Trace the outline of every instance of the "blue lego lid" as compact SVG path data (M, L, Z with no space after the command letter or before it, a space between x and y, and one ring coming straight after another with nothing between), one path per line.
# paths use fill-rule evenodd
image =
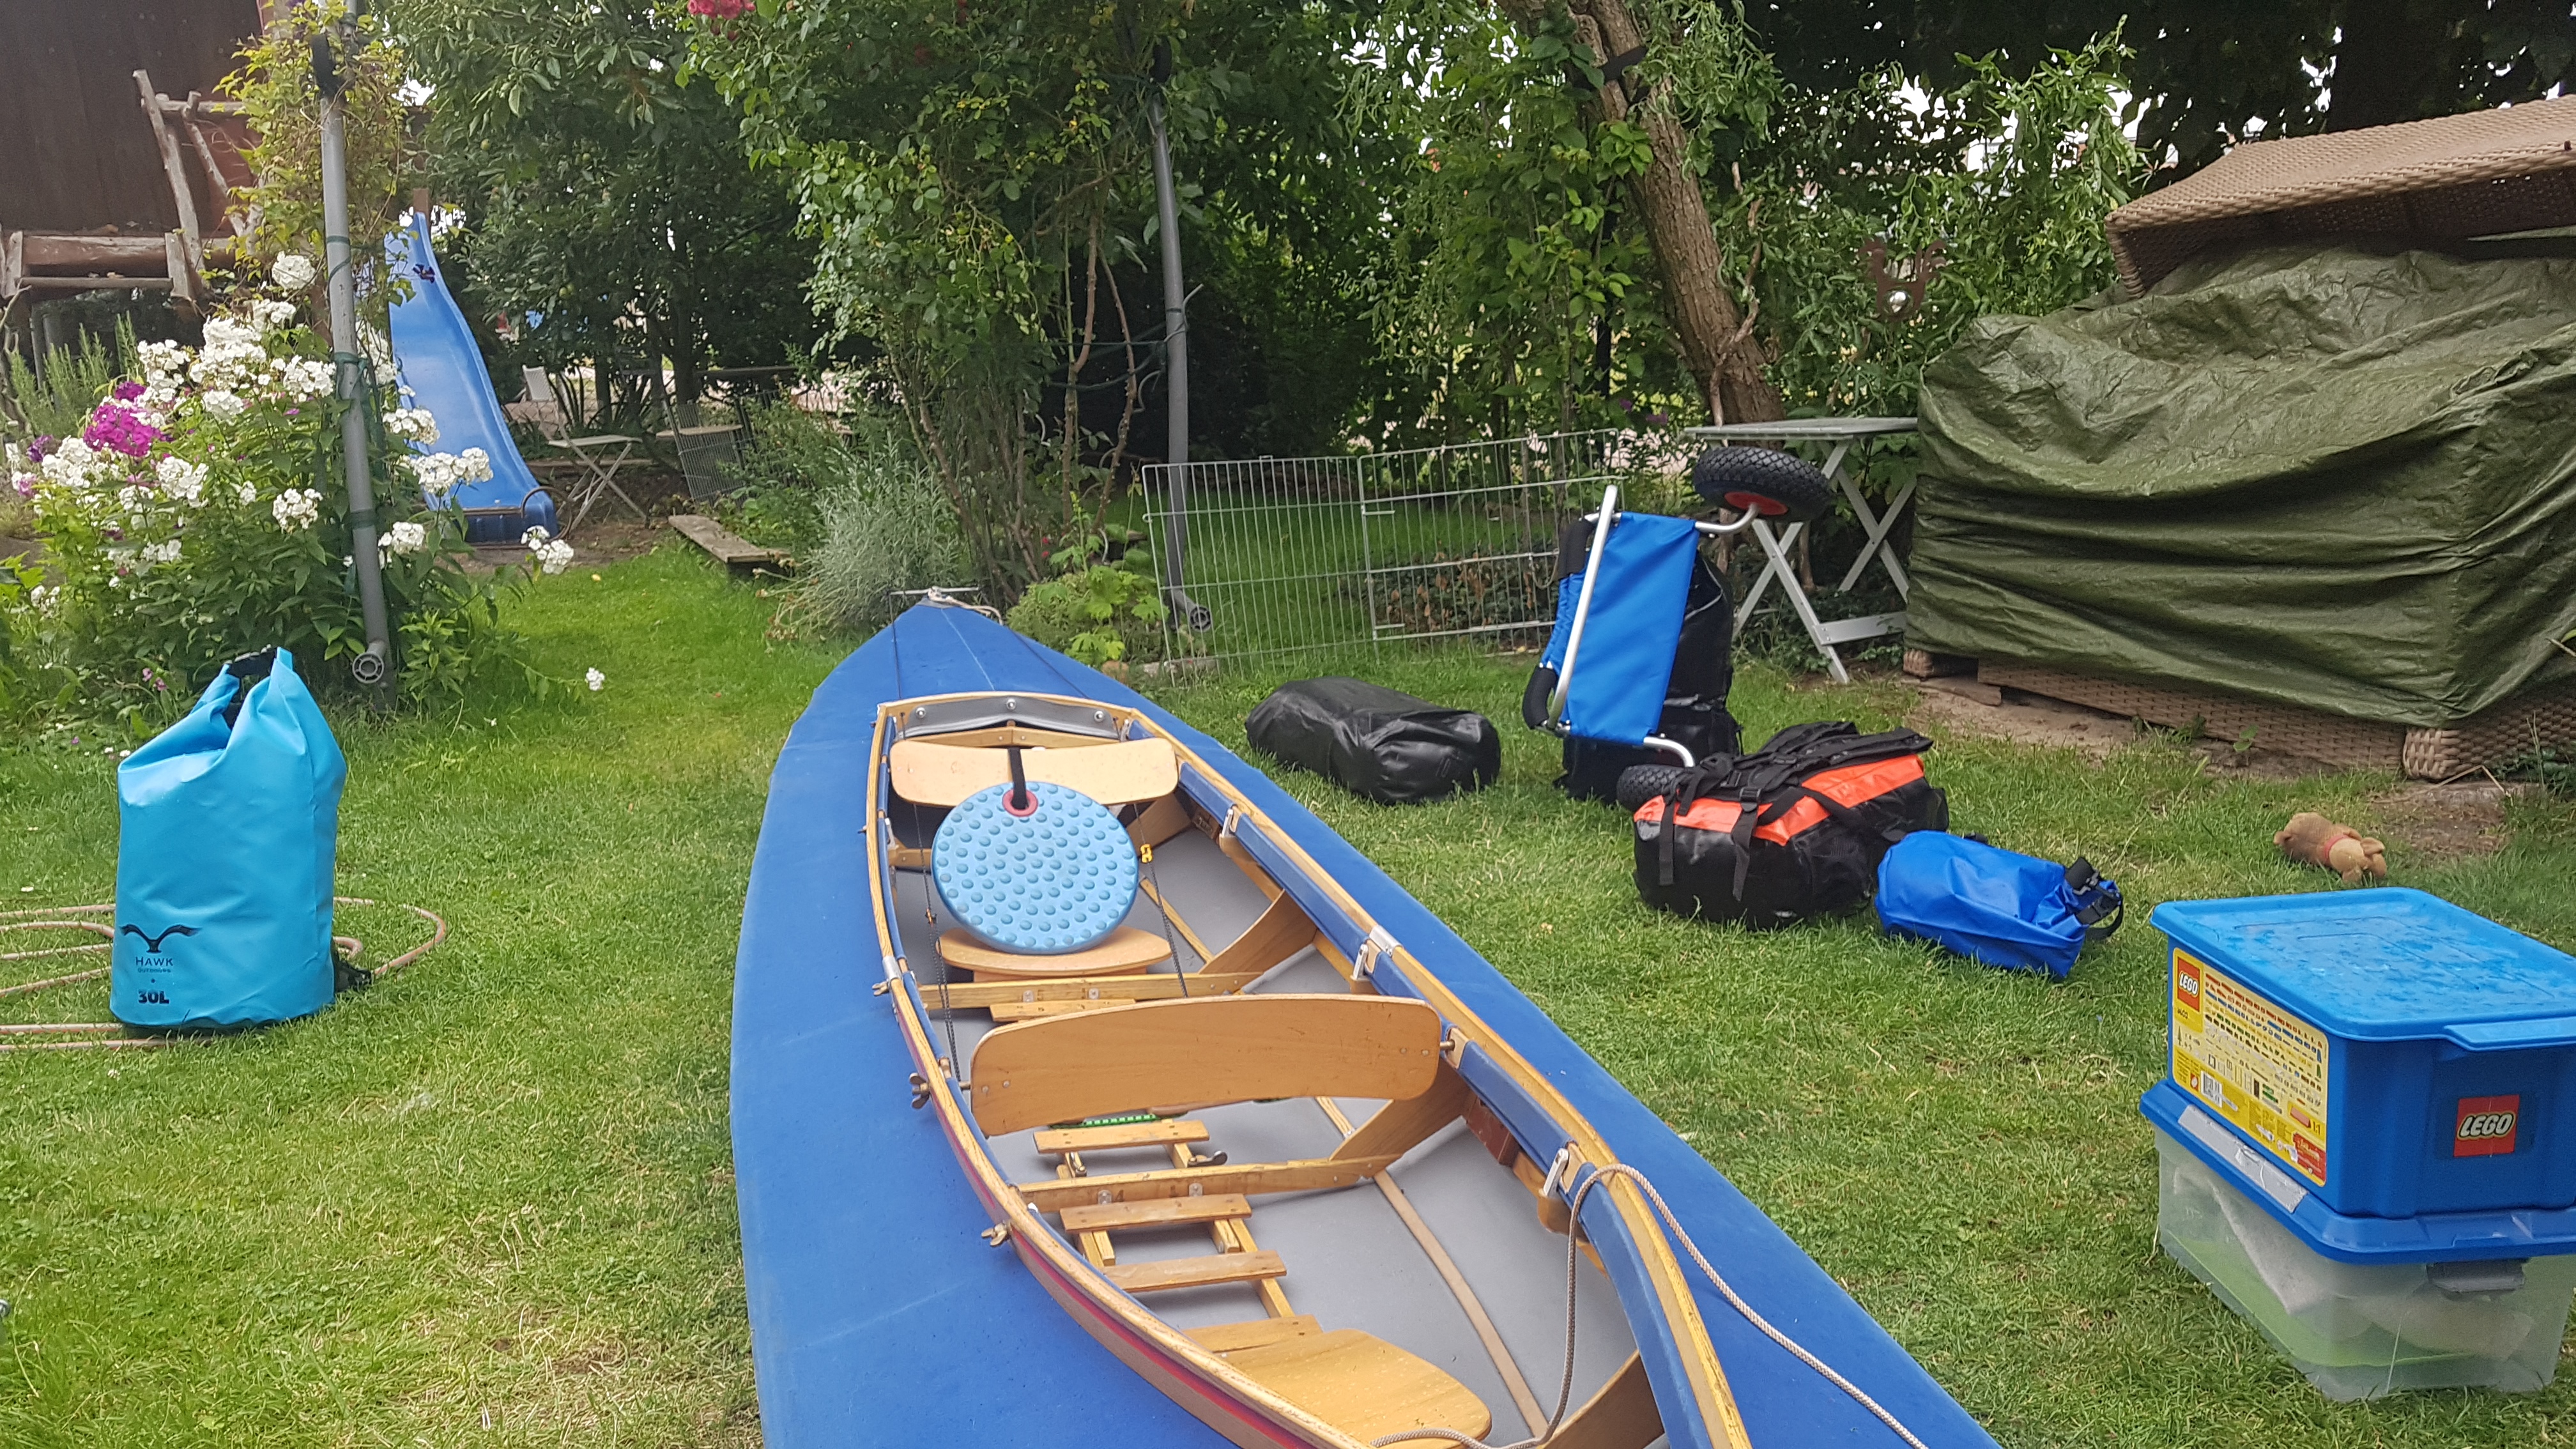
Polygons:
M2149 917L2173 942L2322 1028L2347 1039L2385 1041L2444 1037L2468 1049L2499 1049L2576 1045L2576 958L2420 890L2391 888L2163 903Z

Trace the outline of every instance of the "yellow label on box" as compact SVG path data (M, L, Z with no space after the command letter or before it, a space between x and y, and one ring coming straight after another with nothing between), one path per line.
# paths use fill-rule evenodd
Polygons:
M2322 1031L2178 948L2172 953L2172 1017L2171 1072L2174 1081L2213 1111L2266 1147L2283 1163L2321 1187L2325 1183L2330 1094L2328 1040Z

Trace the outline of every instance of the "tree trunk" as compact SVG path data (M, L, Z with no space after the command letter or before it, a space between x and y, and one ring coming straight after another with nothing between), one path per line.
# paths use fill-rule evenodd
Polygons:
M1654 160L1631 184L1664 280L1667 309L1687 365L1716 423L1777 420L1785 415L1783 401L1766 376L1761 346L1721 280L1722 256L1698 179L1688 165L1688 135L1660 89L1633 103L1622 81L1611 81L1600 92L1601 113L1606 122L1634 121L1649 137ZM1581 36L1601 61L1642 48L1645 38L1626 0L1570 0ZM1500 0L1505 13L1527 28L1544 16L1542 0Z

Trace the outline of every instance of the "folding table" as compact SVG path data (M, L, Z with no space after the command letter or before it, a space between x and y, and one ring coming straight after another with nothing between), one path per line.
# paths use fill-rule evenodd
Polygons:
M1841 490L1865 532L1862 548L1836 587L1838 592L1851 590L1874 559L1893 583L1901 600L1910 594L1910 582L1887 540L1916 490L1910 479L1891 499L1884 514L1877 513L1842 466L1853 445L1869 438L1916 431L1916 419L1909 417L1809 418L1686 429L1688 437L1717 443L1810 444L1830 447L1820 470ZM1907 620L1903 611L1823 622L1799 585L1789 550L1807 524L1794 522L1775 532L1767 519L1754 517L1751 529L1766 557L1766 566L1738 605L1735 618L1739 631L1759 607L1769 587L1777 580L1836 683L1849 683L1849 676L1835 646L1904 632Z

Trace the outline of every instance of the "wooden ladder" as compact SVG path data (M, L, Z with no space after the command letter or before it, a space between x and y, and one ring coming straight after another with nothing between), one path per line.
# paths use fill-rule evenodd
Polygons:
M1231 1283L1250 1283L1271 1319L1298 1319L1278 1281L1287 1271L1278 1254L1258 1247L1248 1227L1252 1204L1243 1193L1220 1193L1174 1198L1066 1206L1060 1221L1090 1261L1121 1289L1134 1294ZM1086 1174L1082 1153L1163 1147L1175 1168L1189 1168L1197 1159L1192 1144L1207 1142L1210 1133L1202 1122L1159 1118L1148 1122L1040 1130L1033 1139L1037 1153L1058 1158L1057 1177L1074 1180ZM1121 1264L1110 1234L1119 1230L1169 1227L1204 1223L1218 1251L1208 1255Z

